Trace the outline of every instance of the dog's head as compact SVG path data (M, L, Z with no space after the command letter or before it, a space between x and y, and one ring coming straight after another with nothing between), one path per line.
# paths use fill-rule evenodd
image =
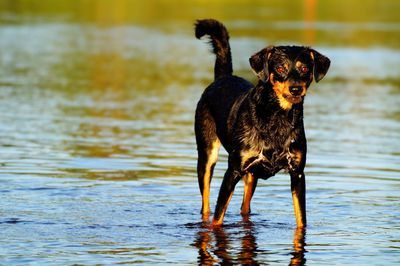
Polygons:
M324 77L328 70L330 65L330 60L325 56L310 48L299 46L271 46L264 49L255 54L249 59L251 67L261 82L265 83L270 82L280 104L283 109L290 109L293 105L301 102L306 94L307 90L313 79L318 82Z

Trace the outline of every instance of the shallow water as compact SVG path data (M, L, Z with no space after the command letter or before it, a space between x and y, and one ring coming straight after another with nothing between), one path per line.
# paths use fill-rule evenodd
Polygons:
M365 1L365 8L360 10L357 1L348 1L349 13L335 5L336 1L307 1L289 4L276 1L249 4L220 2L212 10L207 2L188 3L153 1L142 4L132 1L120 1L115 6L103 1L62 1L52 6L49 1L1 1L0 6L0 183L0 265L34 265L187 264L352 265L400 265L400 22L397 15L399 4L395 1ZM325 79L311 87L305 103L305 125L309 145L306 171L307 181L308 226L306 231L296 231L288 175L283 173L259 184L253 200L250 221L242 221L239 211L243 187L239 185L230 204L223 229L212 231L202 227L200 213L201 201L197 186L193 115L198 98L212 78L213 58L205 42L196 40L193 35L193 20L205 17L221 18L230 29L235 72L255 82L247 62L251 54L272 43L290 43L311 45L331 58L332 66ZM222 176L226 167L226 153L222 152L212 185L211 202L215 202Z

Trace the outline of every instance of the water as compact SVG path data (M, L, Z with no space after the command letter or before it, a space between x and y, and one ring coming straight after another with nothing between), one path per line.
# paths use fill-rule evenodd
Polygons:
M124 0L112 5L105 1L62 1L56 5L51 1L0 1L0 8L0 261L0 265L72 265L149 264L210 265L216 264L323 265L393 265L400 264L400 24L397 13L400 5L395 1L365 1L361 10L358 1L347 1L348 12L333 1L234 3L221 1L212 8L205 2L188 3L153 1L142 3ZM213 57L204 42L196 40L193 35L193 20L205 17L221 18L230 29L235 73L255 81L247 62L248 57L265 46L274 43L311 45L331 58L332 66L325 79L311 87L305 103L305 123L309 146L307 168L308 227L306 231L296 231L288 175L282 173L259 184L253 200L250 222L242 221L239 212L243 187L239 184L228 210L223 229L212 231L202 226L199 212L201 201L197 186L193 115L198 98L212 78ZM228 156L223 152L216 169L211 192L211 203L215 201Z

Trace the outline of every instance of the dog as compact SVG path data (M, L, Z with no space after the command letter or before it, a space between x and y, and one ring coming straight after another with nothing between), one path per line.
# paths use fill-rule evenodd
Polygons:
M195 36L199 39L208 34L216 59L214 69L214 80L204 91L197 105L195 116L195 132L198 155L197 170L199 186L202 197L201 213L204 220L208 220L210 213L209 201L210 185L221 144L229 154L228 166L221 185L211 226L221 226L225 213L237 183L242 179L244 180L244 192L241 210L242 217L248 217L250 210L250 203L259 179L268 179L283 169L289 172L291 179L291 188L297 227L301 228L306 226L306 190L304 170L306 162L307 145L303 121L303 103L308 88L314 79L318 83L326 74L330 65L330 59L309 47L297 46L269 46L251 56L249 60L251 67L258 79L256 86L244 79L233 75L232 62L228 31L222 23L213 19L196 20L195 27Z

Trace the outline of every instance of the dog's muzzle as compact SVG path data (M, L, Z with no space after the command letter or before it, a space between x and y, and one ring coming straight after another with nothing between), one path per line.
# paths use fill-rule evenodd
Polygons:
M289 89L289 93L290 91L291 95L297 97L295 96L300 96L303 92L303 87L301 86L290 86Z

